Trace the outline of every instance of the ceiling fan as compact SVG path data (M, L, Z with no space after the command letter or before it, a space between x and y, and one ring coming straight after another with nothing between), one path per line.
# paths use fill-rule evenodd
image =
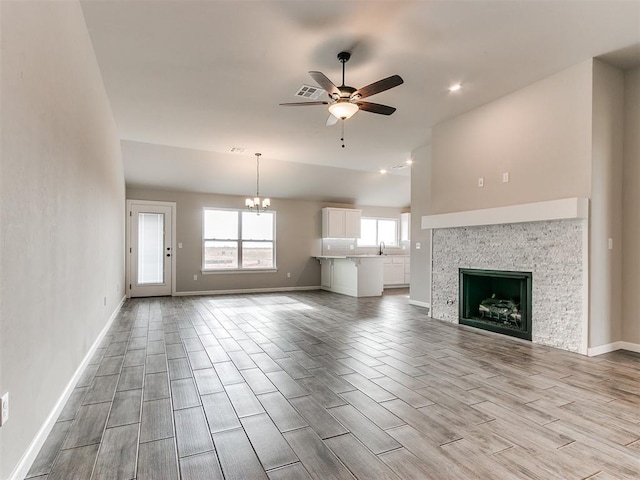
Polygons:
M395 112L396 108L380 104L362 101L363 99L401 85L405 81L398 75L393 75L358 89L345 85L345 65L352 55L344 50L337 55L338 60L342 63L342 84L338 87L322 73L318 71L309 71L310 76L329 94L329 101L296 102L290 103L281 103L282 106L304 106L329 105L328 109L331 114L326 125L334 125L338 119L346 120L360 110L383 115L390 115Z

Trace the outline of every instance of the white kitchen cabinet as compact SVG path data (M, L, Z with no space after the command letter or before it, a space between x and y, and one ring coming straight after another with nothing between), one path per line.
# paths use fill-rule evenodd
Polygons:
M403 255L391 255L384 257L383 274L383 282L385 286L403 286L409 284L409 279L410 257Z
M328 289L331 289L332 285L333 267L333 262L327 261L323 261L325 262L321 262L321 287Z
M410 260L411 260L410 256L406 256L405 258L404 269L404 283L408 285L409 283L410 285Z
M326 207L322 209L322 234L323 238L359 238L361 227L361 210Z
M321 265L321 288L325 290L355 297L381 296L383 289L383 268L382 257L375 255L356 256L342 257L317 257Z

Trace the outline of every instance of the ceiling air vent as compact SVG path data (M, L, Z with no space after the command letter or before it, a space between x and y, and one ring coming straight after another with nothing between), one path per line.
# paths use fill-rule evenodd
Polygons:
M318 87L303 85L296 93L295 95L303 98L315 100L319 98L319 97L326 91Z

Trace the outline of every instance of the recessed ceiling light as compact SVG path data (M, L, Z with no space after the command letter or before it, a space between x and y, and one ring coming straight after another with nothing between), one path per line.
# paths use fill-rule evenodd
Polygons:
M380 172L380 174L386 174L387 172L387 170L385 169L381 169Z
M456 92L460 90L461 88L461 84L457 83L449 87L449 92Z

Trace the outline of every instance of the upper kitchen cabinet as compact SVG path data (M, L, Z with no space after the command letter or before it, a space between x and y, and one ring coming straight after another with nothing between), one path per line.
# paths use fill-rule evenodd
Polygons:
M361 210L326 207L322 209L322 234L323 238L359 238L361 233Z

